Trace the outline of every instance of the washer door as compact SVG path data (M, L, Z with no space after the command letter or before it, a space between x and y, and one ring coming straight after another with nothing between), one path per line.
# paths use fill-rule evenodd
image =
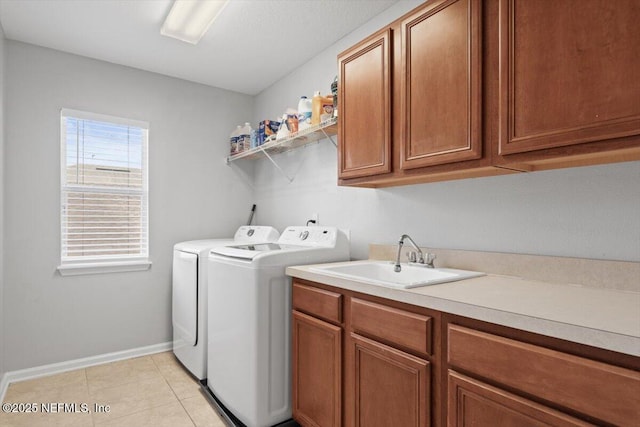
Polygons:
M195 346L197 342L198 292L198 255L174 249L173 270L172 320L174 331L174 336L178 336L181 345Z

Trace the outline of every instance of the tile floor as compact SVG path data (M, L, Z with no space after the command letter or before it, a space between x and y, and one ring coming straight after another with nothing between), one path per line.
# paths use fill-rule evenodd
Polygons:
M73 427L183 427L225 427L224 423L201 392L199 383L180 364L171 351L147 356L125 360L11 384L8 389L3 403L35 403L39 413L0 413L0 427L54 427L58 426ZM41 413L43 403L55 410L55 403L76 404L76 412L65 410L60 404L58 413ZM95 405L109 405L109 412L95 411ZM83 411L81 404L86 404L89 412Z

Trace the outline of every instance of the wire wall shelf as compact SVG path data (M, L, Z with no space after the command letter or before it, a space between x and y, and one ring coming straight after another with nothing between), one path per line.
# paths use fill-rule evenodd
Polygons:
M265 143L257 147L232 155L226 157L225 161L228 165L235 161L243 159L251 159L268 158L279 171L292 183L293 179L287 175L272 157L272 155L290 151L324 139L329 139L333 145L337 147L337 141L335 137L338 133L337 124L337 118L334 117L319 124L291 134L285 138L272 140Z

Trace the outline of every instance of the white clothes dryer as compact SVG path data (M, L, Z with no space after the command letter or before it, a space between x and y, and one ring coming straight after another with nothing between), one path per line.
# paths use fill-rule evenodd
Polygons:
M218 402L235 418L248 427L267 427L291 419L291 366L290 362L291 340L291 278L284 274L287 266L349 260L349 240L344 232L334 227L313 226L309 227L288 227L276 243L231 245L212 249L209 256L208 334L209 340L207 387Z
M207 257L211 248L222 245L229 245L252 242L256 243L275 242L279 236L278 231L272 227L266 226L242 226L236 232L234 238L187 241L175 244L173 255L172 292L173 352L183 365L195 376L199 379L205 379L207 375L207 271Z

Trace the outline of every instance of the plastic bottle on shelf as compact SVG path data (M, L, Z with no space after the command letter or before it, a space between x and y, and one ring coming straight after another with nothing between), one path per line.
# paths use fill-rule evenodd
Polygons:
M331 118L333 114L333 97L331 96L323 97L320 93L320 91L315 91L312 101L312 112L311 125L318 125L322 122Z
M243 124L239 125L237 130L238 134L237 138L238 152L240 153L244 151L245 150L243 137L242 134L243 128Z
M245 122L244 126L240 128L238 139L238 148L239 152L245 151L251 149L251 133L252 129L249 122Z
M285 138L289 136L290 133L287 122L288 116L286 113L282 116L282 118L278 131L276 135L276 140L280 140Z
M238 153L238 138L240 134L240 132L241 126L239 125L231 132L230 137L230 154L233 155Z
M258 130L256 129L252 129L251 131L250 138L251 142L250 143L251 148L256 148L258 145Z
M338 100L338 77L336 76L332 84L331 85L331 90L333 98L333 110L332 117L337 117L338 115L337 98Z
M307 98L306 96L302 96L298 104L298 130L300 131L310 127L311 123L312 111L312 100Z

